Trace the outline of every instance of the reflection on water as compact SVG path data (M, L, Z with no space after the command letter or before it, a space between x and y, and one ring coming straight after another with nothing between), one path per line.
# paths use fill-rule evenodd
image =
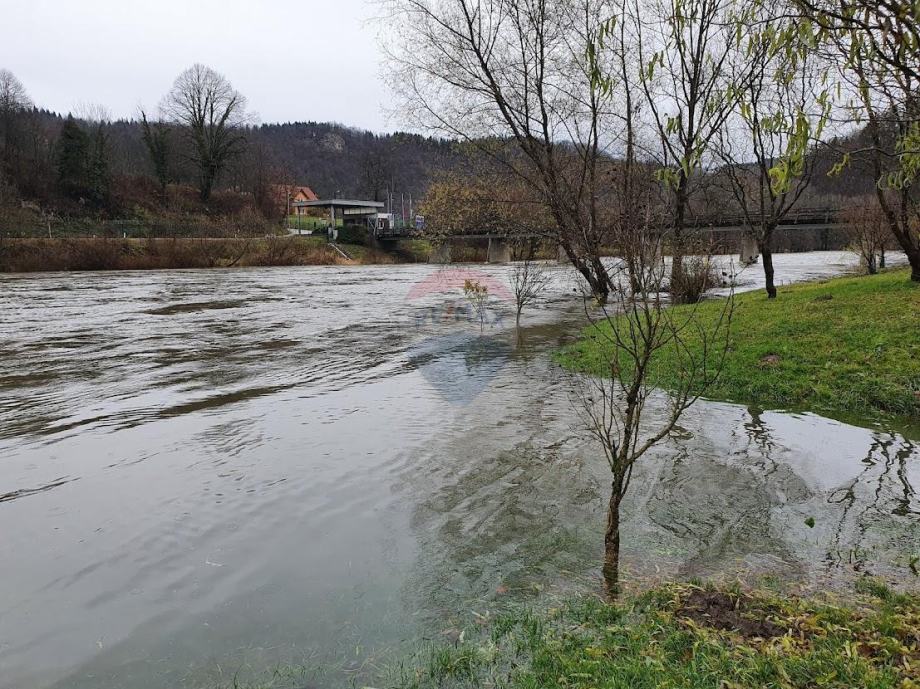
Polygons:
M0 276L0 526L0 687L176 687L256 673L281 661L333 667L313 682L323 687L372 677L381 663L415 638L434 635L507 600L535 597L553 586L595 586L608 478L602 457L574 426L567 376L551 363L549 353L576 330L580 305L571 301L572 275L560 267L547 303L524 314L528 327L520 334L429 317L444 296L431 289L407 299L414 285L431 278L433 268L405 266L16 276ZM812 415L750 410L738 405L702 402L683 418L681 430L643 460L628 497L624 549L633 582L673 576L787 576L805 588L844 584L865 570L911 584L910 557L920 554L920 448L898 433L844 424ZM839 255L778 256L783 275L805 277L839 271ZM505 267L476 267L494 279L504 279Z
M418 369L432 388L436 390L446 399L456 404L466 405L472 402L493 380L508 363L512 350L506 336L484 335L466 330L423 339L409 348L406 353L410 365Z

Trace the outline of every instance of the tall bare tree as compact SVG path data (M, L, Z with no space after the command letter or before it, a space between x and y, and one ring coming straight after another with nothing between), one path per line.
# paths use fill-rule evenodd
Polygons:
M659 205L655 200L658 183L655 179L652 165L641 159L643 151L641 133L643 127L644 97L640 74L642 70L639 48L643 29L640 8L633 0L617 0L613 6L614 16L603 25L597 36L597 44L588 51L588 62L591 74L598 88L606 95L613 95L618 102L622 128L619 134L619 147L617 159L604 161L601 171L610 189L603 208L609 213L607 221L611 229L611 244L617 256L621 257L629 277L629 288L634 292L641 292L642 267L661 256L635 255L648 250L657 251L661 244L647 241L645 234L654 208L659 211L652 224L660 226L662 221Z
M2 144L0 163L0 173L13 174L17 169L22 136L22 113L33 106L24 86L10 70L0 68L0 144Z
M717 136L716 154L723 164L721 170L745 224L754 234L761 257L768 298L776 298L773 259L773 238L776 228L794 207L810 184L816 158L811 154L830 114L831 99L817 72L820 65L812 54L791 54L778 48L775 39L791 21L772 17L775 6L767 8L760 6L745 19L745 41L736 47L732 70L746 72L736 79L741 83L736 107Z
M606 300L613 284L601 256L609 237L609 229L601 220L599 208L603 185L598 173L599 160L623 122L613 116L617 99L595 79L587 56L596 43L603 24L613 12L605 0L384 0L398 26L398 38L390 53L397 70L393 82L402 92L407 112L420 125L469 141L495 157L510 172L538 191L550 212L555 227L547 228L547 237L560 245L600 303ZM513 141L514 151L495 141Z
M246 100L223 75L202 64L195 64L180 74L162 103L161 108L166 116L182 127L189 140L190 150L189 156L198 169L200 199L207 202L220 175L232 159L241 154L246 139L241 127L247 123Z
M712 160L712 146L738 101L746 75L730 68L729 62L738 39L738 27L745 8L740 0L650 0L649 5L643 6L636 0L634 13L641 23L638 38L641 82L660 142L661 179L670 191L672 211L671 223L673 260L671 275L672 290L681 283L688 228L688 212L696 178L701 168Z

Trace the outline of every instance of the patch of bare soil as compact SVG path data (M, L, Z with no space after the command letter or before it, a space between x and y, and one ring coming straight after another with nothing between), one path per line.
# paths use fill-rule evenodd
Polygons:
M753 599L745 595L734 595L719 591L694 590L684 599L676 612L678 616L690 619L699 626L737 632L747 639L758 638L767 639L781 636L786 633L785 629L769 619L770 610L758 605L753 605Z

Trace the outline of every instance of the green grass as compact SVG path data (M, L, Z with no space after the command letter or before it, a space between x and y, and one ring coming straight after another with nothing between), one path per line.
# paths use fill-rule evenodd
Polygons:
M402 668L393 684L404 689L435 687L504 687L508 689L747 689L756 688L917 689L920 685L920 597L889 593L884 597L857 596L845 605L783 597L766 593L744 594L732 589L713 590L691 585L668 585L614 606L594 598L579 598L540 614L525 610L497 616L486 630L461 639L457 644L433 647ZM717 599L732 606L738 617L769 626L769 633L742 631L718 613L704 614L694 601Z
M305 230L314 230L325 229L329 224L329 219L310 216L305 216L291 215L287 217L286 227L297 228ZM336 226L341 227L343 223L342 218L336 218Z
M730 348L720 380L706 392L706 397L776 408L806 409L832 416L896 416L914 425L920 418L920 285L910 282L906 270L894 270L874 276L848 277L782 288L776 300L768 300L761 291L736 295ZM600 374L608 369L609 343L590 326L578 342L563 350L557 358L563 365L580 371ZM664 388L673 387L679 374L673 350L665 348L655 356L653 383ZM723 306L715 300L698 305L698 316L705 322L713 322Z

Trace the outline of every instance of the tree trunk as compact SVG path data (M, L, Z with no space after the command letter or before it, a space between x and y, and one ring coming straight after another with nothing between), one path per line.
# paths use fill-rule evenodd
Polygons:
M579 273L584 277L590 288L593 296L599 305L606 305L609 295L609 282L606 271L599 257L594 257L590 263L578 257L570 245L566 242L562 242L561 245L570 261Z
M616 598L619 593L619 567L620 545L620 506L621 496L619 488L615 482L611 490L611 497L608 505L607 524L605 534L605 549L604 562L602 570L606 592L610 598Z
M209 200L218 175L218 165L212 161L208 161L200 164L200 200L206 204Z
M761 254L765 279L765 285L767 293L769 299L775 299L777 295L774 279L774 269L772 257L772 247L773 227L768 225L764 229L762 237L759 243L758 248Z
M915 247L910 251L907 252L908 261L911 267L911 280L915 282L920 282L920 248Z
M595 282L592 286L595 298L600 305L606 305L609 294L609 281L607 271L598 252L598 253L592 256L592 271L594 276Z
M202 178L200 185L199 194L201 202L206 203L210 200L213 183L213 177L206 175Z
M680 296L674 292L676 288L679 292L679 286L683 279L684 236L686 207L688 200L687 187L689 182L682 171L675 194L675 219L673 231L672 265L671 274L671 287L672 299Z
M643 290L643 285L639 275L638 266L636 266L634 260L629 260L627 263L629 275L631 294L634 295L640 295Z
M774 268L772 258L772 251L767 247L761 249L762 260L766 286L766 291L769 299L775 299L777 295L777 290L774 281Z

